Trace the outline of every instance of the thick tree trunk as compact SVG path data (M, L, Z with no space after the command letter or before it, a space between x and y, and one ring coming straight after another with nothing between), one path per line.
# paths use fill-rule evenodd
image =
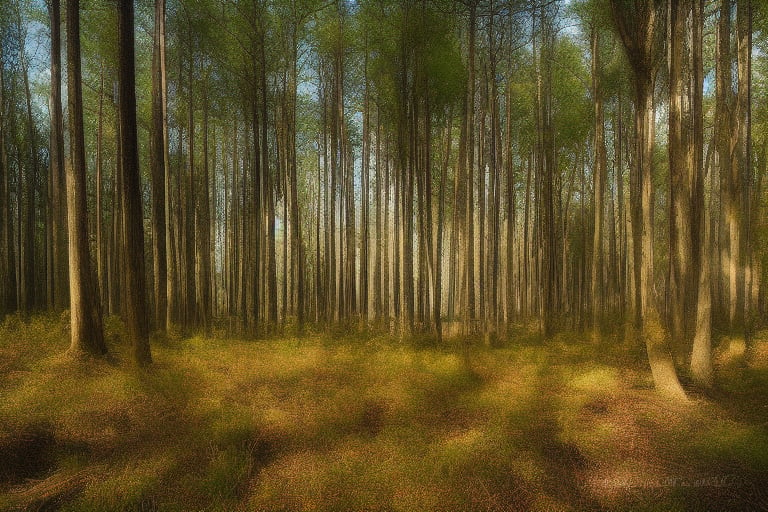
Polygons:
M696 180L694 207L697 213L699 230L698 237L699 263L697 313L690 367L692 378L700 385L709 387L712 383L712 284L711 280L712 236L711 216L712 192L710 187L710 199L706 199L707 189L704 178L709 174L709 183L713 183L709 167L704 161L703 90L703 48L704 0L694 0L692 6L692 47L693 80L692 103L693 129L692 151L693 155L693 170Z
M690 369L693 380L698 384L705 387L711 386L713 378L712 359L712 291L710 274L711 254L711 225L709 213L710 207L705 206L702 212L703 228L703 236L700 251L700 269L698 284L696 327L691 355Z
M654 289L653 218L653 189L654 109L653 97L655 68L655 56L654 39L661 23L655 2L648 1L637 4L637 12L627 12L616 2L612 2L613 15L632 67L635 81L635 172L634 195L640 194L633 202L639 206L639 214L633 219L635 240L636 274L638 282L638 309L642 335L645 341L647 353L656 389L663 394L676 399L685 399L685 394L678 380L669 345L656 304ZM634 31L628 28L635 23L639 24Z
M71 337L70 353L75 354L85 353L96 355L104 354L106 350L103 333L100 302L97 288L93 282L88 244L87 219L85 152L84 141L80 46L79 0L68 0L66 14L68 34L67 41L69 123L72 162L66 172L68 207L69 262Z
M669 142L670 190L671 205L670 212L670 249L672 268L670 287L672 320L671 325L672 344L676 357L681 355L689 336L686 327L686 317L692 306L689 302L689 288L694 284L691 279L693 247L692 230L692 204L693 172L692 163L689 159L689 141L688 130L684 123L683 106L683 97L685 93L685 82L683 74L686 7L683 2L676 2L671 5L670 58Z
M360 253L360 275L359 279L360 297L359 305L361 315L363 320L368 321L369 283L369 202L371 145L370 124L370 86L368 82L368 52L367 47L364 51L364 86L363 123L361 193L361 230Z
M139 365L150 364L152 359L150 354L144 254L144 238L140 175L138 161L138 147L136 117L134 35L134 14L133 1L120 2L118 9L118 59L120 134L123 144L121 155L123 182L122 194L123 206L123 222L125 227L124 244L123 249L127 258L127 264L125 268L127 290L127 326L134 345L134 358Z

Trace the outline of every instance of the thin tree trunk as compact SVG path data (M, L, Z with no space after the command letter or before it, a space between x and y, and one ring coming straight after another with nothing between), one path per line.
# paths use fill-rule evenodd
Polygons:
M163 330L167 328L166 316L168 312L167 299L168 294L166 245L165 172L165 142L164 113L165 93L161 54L164 41L162 35L165 13L165 0L155 0L152 71L152 123L150 143L150 157L152 196L152 241L153 263L154 323L156 328Z
M599 324L600 318L604 313L604 286L602 278L603 266L603 231L604 209L604 193L606 178L606 160L602 88L600 78L601 69L598 28L593 25L591 36L592 60L592 78L594 109L595 113L594 158L593 186L594 196L594 232L592 250L591 295L592 330L595 336L599 337Z
M734 157L735 163L731 170L733 218L731 237L732 254L731 263L731 273L735 270L736 300L736 310L733 326L742 331L748 337L748 318L749 300L747 290L747 269L752 261L749 252L749 200L752 170L751 137L751 69L752 47L752 0L736 0L737 10L737 52L738 88L736 104L737 144Z
M474 155L475 133L474 121L475 101L475 45L477 13L477 3L473 0L470 5L469 24L469 66L467 106L467 135L466 198L465 215L466 213L465 262L466 268L465 272L466 300L464 315L467 330L472 334L475 330L475 281L474 258L474 197L473 193L474 183Z
M172 208L172 191L169 149L168 114L167 70L166 59L165 0L156 0L163 3L162 13L157 20L159 41L158 40L160 78L162 105L163 165L165 226L166 256L166 300L165 327L166 331L171 331L178 318L177 298L178 293L178 281L177 252L174 247L174 234L178 235L178 230L174 231L171 212Z
M60 0L51 0L49 4L51 31L51 148L50 161L52 184L52 205L52 246L53 266L51 273L53 280L52 291L54 308L58 311L66 307L68 294L64 291L68 289L67 274L66 211L66 192L64 180L64 150L61 82L61 13Z
M13 242L13 227L11 207L10 184L10 177L11 171L8 164L8 155L6 145L6 133L7 127L5 109L5 91L3 45L0 45L0 315L13 311L16 307L15 292L15 258Z
M23 221L20 231L20 240L21 244L19 261L21 265L20 282L21 299L20 304L22 312L27 313L37 306L37 298L35 281L36 269L36 212L36 193L39 169L37 141L36 130L32 110L28 63L24 51L23 43L21 47L20 56L26 103L27 125L27 138L26 142L29 153L26 172L24 172L23 183L25 194ZM20 210L19 215L21 223L22 214Z
M106 277L105 258L105 250L103 238L103 218L104 210L103 197L104 193L103 158L103 113L104 91L104 68L102 62L100 69L99 99L97 129L96 148L96 247L97 281L102 299L108 296ZM102 305L108 304L108 301L102 300Z

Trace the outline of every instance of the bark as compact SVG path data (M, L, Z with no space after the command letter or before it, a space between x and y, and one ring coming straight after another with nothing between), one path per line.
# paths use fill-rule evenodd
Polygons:
M50 161L52 184L51 204L53 269L50 269L53 280L52 294L54 299L53 303L55 310L63 310L66 306L67 275L66 208L66 193L64 179L64 153L61 79L61 11L60 0L51 0L49 4L51 31L51 148Z
M16 310L15 283L16 279L15 272L15 259L13 239L13 226L11 209L10 180L11 171L8 164L8 155L6 145L7 126L5 108L5 86L3 48L0 43L0 315Z
M380 321L383 314L383 300L382 293L389 293L383 288L382 265L383 263L382 252L386 250L384 234L382 231L382 213L386 215L386 204L384 204L384 211L382 212L382 196L384 189L382 182L384 177L383 175L381 161L381 125L379 111L377 107L376 123L375 148L375 183L376 188L375 197L375 214L376 234L374 274L373 279L374 310L375 320Z
M79 0L67 0L66 19L68 31L67 40L69 126L72 162L66 172L68 205L69 265L71 339L70 352L74 354L84 353L98 355L106 353L98 291L93 282L88 244L85 168L85 156L80 51Z
M123 222L125 227L124 244L123 249L127 258L126 272L127 312L127 325L134 347L134 357L138 365L150 364L152 360L149 343L148 320L144 255L144 239L140 176L138 161L138 147L136 117L134 31L134 9L132 0L118 4L118 59L120 134L122 140L121 163L123 179L122 197L123 201Z
M306 293L305 276L305 261L298 196L298 185L296 151L296 89L298 85L297 73L298 61L297 49L298 41L293 41L292 47L290 101L290 119L288 127L290 133L288 150L290 155L289 160L291 212L291 249L294 267L293 274L296 279L296 294L297 322L301 331L305 318L306 310L305 297Z
M506 128L505 132L506 142L506 193L505 209L507 214L506 247L506 320L509 325L515 318L517 311L517 297L515 293L516 283L519 291L519 280L515 283L515 248L516 206L515 183L512 150L512 115L510 106L511 102L511 84L507 87L506 106Z
M362 156L361 195L361 230L360 253L360 276L359 280L360 294L360 312L364 320L368 320L369 284L369 201L371 144L370 125L370 86L368 82L368 52L367 47L364 51L364 65L363 69L364 79Z
M599 336L599 320L604 311L604 287L602 278L603 266L604 193L606 178L606 160L604 117L600 75L601 69L598 28L593 25L591 31L592 67L592 82L594 109L595 114L594 155L593 187L594 195L594 230L592 250L591 294L592 300L592 326L595 336Z
M703 117L703 47L704 0L694 0L692 4L692 43L693 83L692 100L693 134L692 148L694 173L696 173L696 183L694 205L697 211L701 232L698 237L699 259L698 292L696 308L697 312L690 367L693 380L698 384L705 387L712 385L712 361L711 357L712 339L712 284L711 280L712 242L711 210L712 196L707 200L705 182L709 167L705 165L703 152L704 148ZM711 172L709 182L712 183Z
M711 387L713 379L712 356L712 292L710 272L711 252L711 223L708 211L711 207L705 206L703 213L703 236L700 251L700 263L701 269L699 274L697 306L696 327L691 355L690 371L693 379L699 386Z
M36 285L35 281L36 267L36 240L37 213L36 198L39 164L37 145L37 135L32 110L28 63L24 51L24 45L21 44L20 57L26 104L26 121L27 135L26 145L29 155L20 185L23 189L24 207L19 213L20 231L20 242L19 261L21 266L19 274L20 280L20 298L19 305L22 312L28 313L37 306Z
M163 330L167 328L166 316L168 312L167 298L168 294L166 242L165 176L166 172L165 151L165 123L164 108L165 100L163 60L161 55L164 38L165 0L155 0L152 69L152 121L150 143L150 159L152 194L151 212L152 216L152 231L154 318L155 327Z
M211 231L210 227L211 219L209 182L210 182L208 157L209 149L209 109L207 92L204 92L203 105L203 124L202 128L203 142L201 189L196 210L195 230L197 243L196 268L197 279L196 286L198 315L203 329L206 335L210 335L212 313L211 266Z
M732 315L732 326L748 336L748 302L746 271L751 259L748 250L749 202L752 168L751 140L751 72L752 36L752 0L736 0L737 10L737 66L738 88L736 102L736 112L737 134L734 162L731 172L731 199L733 211L731 230L731 282L736 286L735 303L736 311Z
M174 226L172 220L172 182L169 153L169 147L167 85L166 40L165 0L156 0L163 3L162 12L157 11L158 39L157 48L159 55L160 87L162 115L163 155L163 174L164 188L163 206L165 215L164 233L166 245L166 299L165 326L166 332L171 331L174 325L178 320L177 298L178 292L178 268L176 263L177 253L174 244L174 236L179 230L174 231Z
M635 195L639 191L641 196L634 201L639 205L638 225L635 230L635 255L639 260L634 263L638 277L638 297L641 328L656 389L663 394L676 399L685 399L685 394L679 382L670 351L668 339L661 325L660 316L656 307L653 280L653 168L652 161L654 142L654 120L653 87L656 67L655 46L656 33L661 22L657 6L653 0L639 3L635 11L623 10L620 0L611 0L613 16L632 68L635 82L635 131L636 141L634 161L636 178Z
M691 258L694 252L692 233L692 204L693 172L692 163L689 159L689 143L688 130L684 123L683 100L685 83L683 70L686 15L686 5L682 2L673 2L670 9L670 88L669 111L669 138L670 192L671 203L670 216L670 250L672 266L672 273L670 286L672 307L671 336L675 354L680 354L689 337L686 327L686 312L691 309L688 290L691 286L692 263Z
M439 203L434 257L435 267L434 294L433 302L435 328L438 337L438 341L442 340L442 322L441 313L443 280L442 282L443 240L443 236L445 219L445 211L447 195L448 175L451 153L452 143L453 109L449 107L449 111L445 131L445 146L439 188Z
M96 249L97 281L100 292L100 297L104 298L108 296L106 260L106 255L107 251L105 246L103 237L104 223L103 217L104 209L104 189L103 134L103 113L104 91L104 68L102 63L100 69L99 101L98 110L97 132L96 145ZM108 304L108 301L102 300L102 305ZM109 310L105 311L108 315Z
M474 199L475 133L475 123L474 119L475 109L475 46L477 15L477 1L471 1L469 17L469 56L468 60L469 72L468 80L466 128L467 137L466 154L467 158L466 169L466 183L465 188L466 205L464 211L466 218L464 222L465 232L465 261L464 280L466 288L463 316L465 320L466 329L472 334L476 329L475 322L475 290L474 245L475 241L474 228Z

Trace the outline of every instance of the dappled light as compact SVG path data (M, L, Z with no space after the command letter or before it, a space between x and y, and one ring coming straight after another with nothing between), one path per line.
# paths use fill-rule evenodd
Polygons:
M686 508L688 503L767 506L768 497L758 485L768 474L768 408L749 416L733 403L763 388L763 380L743 381L742 375L718 373L724 396L688 404L672 402L652 390L642 358L628 360L620 347L574 339L518 345L511 339L504 348L471 347L469 359L451 348L419 348L383 338L360 341L334 341L321 336L257 341L201 338L169 340L155 347L155 365L137 373L129 361L131 348L125 341L109 344L114 361L72 360L60 356L67 343L50 336L63 329L58 319L40 318L0 331L5 347L19 349L6 361L16 369L0 378L0 446L5 462L0 483L2 509L16 510L34 505L65 510L123 510L127 508L189 510L555 510ZM120 321L109 320L106 338L119 341ZM745 369L767 379L764 365ZM24 466L12 463L25 453ZM736 381L742 387L725 392Z
M768 510L768 0L0 0L0 512L674 512Z

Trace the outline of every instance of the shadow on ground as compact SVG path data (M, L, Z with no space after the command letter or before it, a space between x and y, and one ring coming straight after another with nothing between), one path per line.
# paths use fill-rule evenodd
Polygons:
M155 344L155 364L147 371L131 367L118 323L110 322L112 361L73 361L61 356L66 344L56 321L43 318L0 329L0 351L5 357L0 380L0 508L4 510L135 511L166 510L380 510L384 511L673 510L768 510L768 439L765 394L768 384L768 366L759 357L747 364L718 367L718 388L683 405L666 401L653 392L641 351L609 339L599 344L570 334L548 342L500 343L498 348L464 348L415 347L372 336L360 341L319 339L252 341L210 339L166 340Z

